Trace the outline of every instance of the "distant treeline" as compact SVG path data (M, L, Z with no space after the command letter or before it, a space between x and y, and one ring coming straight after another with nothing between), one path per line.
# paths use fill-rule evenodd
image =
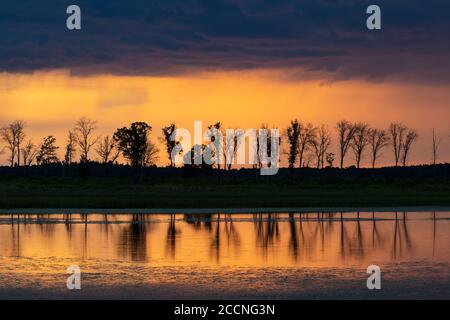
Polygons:
M320 181L343 181L347 179L364 181L370 179L388 181L439 181L450 185L450 164L425 165L401 167L363 168L357 168L353 166L344 169L336 168L326 168L322 169L312 168L281 168L276 176L260 176L259 169L246 168L227 170L220 170L209 168L183 167L137 167L129 165L115 164L110 163L104 164L93 162L87 163L75 163L67 166L61 163L56 163L26 167L0 167L0 177L11 179L22 177L27 177L31 179L35 177L96 177L100 178L109 177L135 177L155 179L162 181L188 177L194 177L209 178L212 182L221 181L244 181L248 179L256 181L299 181L303 179L316 178Z
M87 171L112 173L113 172L134 172L154 166L161 152L150 138L152 127L144 122L136 122L127 127L117 129L112 135L100 136L96 135L97 121L84 117L75 122L74 128L68 132L64 148L64 158L60 159L58 155L60 147L53 136L46 136L41 143L36 144L26 134L27 123L19 119L0 129L0 153L4 153L8 157L10 166L26 168L15 172L52 172L59 171L59 175L85 175ZM351 123L345 120L339 121L335 126L338 155L330 151L332 144L332 132L327 125L316 126L294 119L282 132L279 143L286 146L281 154L290 169L312 167L319 169L336 167L334 163L337 158L339 168L343 168L348 153L354 153L354 166L360 169L363 156L370 156L371 167L375 168L383 150L389 148L393 158L392 166L407 166L413 144L418 140L418 132L400 123L392 123L387 129L373 128L366 123ZM177 126L173 123L162 128L162 135L158 138L164 146L164 153L169 161L171 169L175 168L173 157L174 149L188 159L194 157L195 150L206 150L218 135L212 135L207 145L195 146L188 150L181 150L181 142L174 139ZM244 136L236 133L236 137L223 134L223 151L224 164L217 163L196 165L192 163L190 167L202 168L204 172L210 172L212 168L218 169L217 175L235 168L233 163ZM433 131L431 146L432 164L436 164L441 140ZM207 127L215 132L223 132L222 124L218 122ZM261 168L263 162L258 159L252 168ZM119 166L118 159L124 159L129 166ZM103 168L98 168L93 162L103 164ZM266 124L259 129L269 129ZM263 149L271 150L270 145ZM179 172L177 169L168 171Z

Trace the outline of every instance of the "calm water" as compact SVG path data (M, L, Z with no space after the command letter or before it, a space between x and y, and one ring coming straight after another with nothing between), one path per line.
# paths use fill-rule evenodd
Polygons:
M132 298L155 299L177 298L184 299L211 298L426 298L450 298L450 212L391 212L379 213L240 214L188 215L184 214L136 215L104 215L100 214L76 215L0 215L0 298ZM66 268L71 265L78 265L82 271L82 290L69 292L66 287ZM380 266L382 273L382 290L371 291L366 288L366 268L373 264Z

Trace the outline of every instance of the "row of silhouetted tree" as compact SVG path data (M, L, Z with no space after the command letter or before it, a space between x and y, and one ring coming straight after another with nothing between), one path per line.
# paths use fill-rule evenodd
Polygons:
M388 129L371 128L367 123L351 123L345 120L338 122L336 126L338 145L339 168L343 168L345 159L349 151L353 152L356 167L360 168L362 159L367 152L370 156L371 165L374 169L377 161L381 155L383 149L390 147L393 153L395 166L401 165L406 166L413 144L418 140L418 134L416 130L409 128L401 123L392 123ZM289 168L294 168L298 162L298 167L309 167L311 162L315 162L316 168L324 168L326 162L328 166L332 167L335 159L335 154L329 151L332 144L332 133L328 126L323 125L316 127L310 123L304 123L300 122L296 119L291 122L287 130L287 138L289 146L288 157ZM440 143L433 130L433 164L436 164L438 147Z
M26 134L27 125L25 121L18 120L0 129L0 151L7 154L10 166L22 166L27 167L34 164L43 165L55 163L61 163L69 165L76 162L85 163L95 160L101 163L116 163L121 155L130 165L140 167L153 166L158 158L159 150L150 138L152 127L144 122L136 122L127 127L117 129L112 135L100 136L96 135L97 121L84 117L75 122L73 129L69 130L64 148L64 159L59 159L58 154L60 148L53 136L47 136L39 144L35 144ZM360 167L364 156L369 155L371 164L374 168L384 149L389 148L392 153L395 167L401 165L406 166L410 155L413 144L418 140L418 132L400 123L393 123L386 129L372 128L366 123L351 123L343 119L337 123L335 128L337 141L338 159L338 166L342 168L345 160L349 153L353 153L356 167ZM292 120L280 139L287 147L285 154L290 168L303 167L314 167L318 168L333 167L337 156L330 150L333 142L331 129L325 125L315 126L310 123L304 123L296 119ZM162 135L159 140L164 144L171 168L175 165L171 156L175 148L181 153L180 142L171 139L176 129L175 123L162 128ZM224 157L234 155L237 151L238 146L242 143L237 136L232 137L233 141L226 141L231 138L223 134ZM436 164L441 139L437 137L433 129L432 152L432 163ZM203 145L185 152L185 156L193 158L198 150L202 151L207 146ZM222 131L221 123L217 122L207 129ZM224 169L231 169L233 163L225 160ZM261 129L268 129L265 124ZM216 168L221 169L219 163ZM215 136L210 141L214 142Z
M118 128L112 136L107 135L102 137L96 135L97 123L96 121L84 117L76 121L73 129L68 131L67 140L64 149L64 159L59 159L58 154L59 147L56 143L56 139L52 136L45 137L41 143L37 145L31 139L27 139L27 134L25 133L26 123L23 121L15 121L7 126L0 128L0 138L5 145L1 150L4 152L9 151L9 161L11 166L30 166L35 163L41 165L56 163L70 164L74 163L77 155L80 163L86 163L92 160L92 155L94 152L101 163L115 163L121 154L132 166L149 166L154 164L157 157L158 150L154 144L150 141L151 126L143 122L132 123L129 127Z

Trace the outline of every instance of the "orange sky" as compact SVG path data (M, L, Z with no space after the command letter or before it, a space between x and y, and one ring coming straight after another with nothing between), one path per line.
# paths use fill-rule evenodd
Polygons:
M387 127L390 122L400 121L419 130L419 140L411 156L411 163L429 163L431 158L431 131L433 126L442 137L440 160L450 162L450 122L449 115L450 91L448 86L434 86L386 82L382 83L371 83L360 81L350 81L325 84L315 80L302 81L284 78L282 71L220 72L171 77L145 77L105 76L74 77L63 71L55 71L24 75L14 74L0 74L0 127L15 119L23 119L28 123L27 133L37 144L45 135L55 135L59 145L63 147L67 130L71 129L76 119L84 115L99 121L98 134L112 134L115 129L135 121L145 121L154 127L153 140L160 135L161 126L174 122L180 127L191 129L195 120L202 120L205 126L220 120L226 128L252 128L264 123L284 129L292 118L297 118L317 124L325 123L334 129L336 121L344 118L353 121L365 121L374 126ZM385 149L381 163L390 164L392 160L390 150ZM0 155L0 164L7 164L6 155ZM350 153L346 164L351 164L353 158ZM165 154L161 152L161 163L165 163Z

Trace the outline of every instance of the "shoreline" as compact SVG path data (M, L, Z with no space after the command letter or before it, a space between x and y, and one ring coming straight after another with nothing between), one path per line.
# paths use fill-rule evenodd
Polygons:
M346 213L355 212L432 212L434 211L439 212L450 211L450 206L388 206L384 207L379 207L288 207L284 208L280 207L264 208L198 208L200 209L190 208L183 209L177 208L172 209L164 208L135 208L111 209L103 208L99 209L91 208L36 208L28 209L24 208L10 209L0 209L0 215L3 214L215 214L219 213L228 214L245 214L268 213L291 213L342 212Z

